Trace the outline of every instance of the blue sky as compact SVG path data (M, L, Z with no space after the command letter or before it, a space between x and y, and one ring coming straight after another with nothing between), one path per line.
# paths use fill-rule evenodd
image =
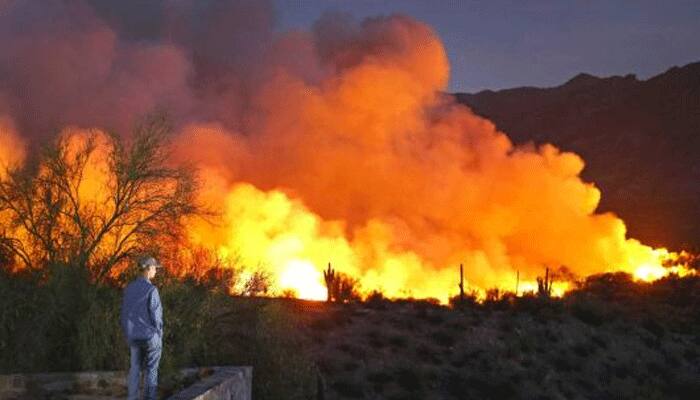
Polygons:
M472 91L523 86L554 86L562 83L581 71L600 76L635 74L641 79L660 73L674 65L681 65L700 60L700 1L673 0L663 1L636 0L580 1L518 1L396 0L392 1L362 0L274 0L275 7L280 29L307 28L325 11L349 12L358 18L396 13L406 14L429 24L436 30L446 46L451 65L450 91Z

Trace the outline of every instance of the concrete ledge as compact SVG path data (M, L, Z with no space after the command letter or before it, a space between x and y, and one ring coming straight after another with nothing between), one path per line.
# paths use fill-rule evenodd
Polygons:
M126 371L92 371L90 372L26 374L0 375L0 400L17 400L51 398L58 398L72 400L100 399L104 400L121 399L126 398ZM252 367L223 367L190 368L181 370L180 374L183 379L194 380L196 376L204 377L190 386L174 394L170 399L183 400L197 399L202 400L226 399L231 400L252 400Z
M168 400L216 400L220 399L233 400L252 400L252 367L213 367L215 373L203 379L175 394Z
M34 374L26 374L0 375L0 400L13 400L50 397L55 395L68 396L72 394L98 395L103 394L117 395L126 394L125 386L126 372L114 371L99 372L56 373Z

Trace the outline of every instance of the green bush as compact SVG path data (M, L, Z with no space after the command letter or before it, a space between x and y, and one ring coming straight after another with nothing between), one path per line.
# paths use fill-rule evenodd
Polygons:
M88 301L94 288L89 284L87 273L69 265L49 265L39 273L35 271L24 271L18 274L3 272L2 279L2 317L3 334L0 342L4 343L0 357L0 367L7 372L66 371L80 369L80 363L78 348L78 334L79 324L89 305Z
M584 323L597 327L607 322L610 322L616 318L615 313L615 308L610 304L606 303L598 298L587 294L576 294L567 302L572 315Z
M160 385L173 381L178 370L185 367L213 365L249 365L254 367L254 395L256 399L309 399L315 396L317 369L307 353L300 337L293 335L295 319L291 310L273 300L230 296L210 281L176 278L165 273L156 278L164 310L164 345L160 371ZM0 268L0 373L100 370L126 370L129 364L129 351L119 325L122 291L119 282L127 282L128 276L108 284L99 285L91 284L88 275L73 266L57 265L49 267L40 274L29 272L11 273Z
M253 366L256 373L254 377L254 398L273 399L314 399L317 385L318 370L309 356L304 350L305 346L302 338L293 334L295 321L289 309L273 302L262 307L255 335L255 352Z
M121 303L120 293L112 287L91 288L88 300L87 310L78 322L77 337L77 352L79 357L81 370L122 370L129 367L129 353L119 323L119 318Z

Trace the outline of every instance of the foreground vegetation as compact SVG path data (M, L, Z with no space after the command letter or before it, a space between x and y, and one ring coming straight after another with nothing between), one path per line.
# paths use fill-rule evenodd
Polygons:
M330 307L318 307L305 325L315 359L323 375L326 399L619 399L695 399L700 390L700 277L669 277L651 284L633 282L627 274L606 274L589 278L575 291L558 300L534 295L516 297L508 294L492 297L482 304L470 303L451 308L424 301L389 301L376 297L367 303Z
M316 375L314 363L300 351L300 335L294 335L296 322L288 310L275 303L256 298L232 296L222 288L221 274L212 274L209 279L177 278L167 274L156 277L164 308L165 322L164 350L161 362L161 385L171 388L177 369L190 366L249 365L254 367L254 394L256 399L310 398L313 394ZM0 271L0 373L106 370L127 370L129 363L129 351L119 325L122 281L116 280L108 284L92 285L80 270L70 266L57 265L50 267L47 279L38 280L36 274Z
M700 391L700 277L669 277L651 284L633 282L627 274L608 274L590 278L561 300L533 295L517 297L508 294L492 295L483 304L467 301L447 307L421 300L387 300L377 293L364 302L327 303L230 295L225 288L231 276L213 269L211 273L197 279L166 274L157 278L164 305L166 324L161 383L166 387L178 368L209 365L252 365L254 369L254 395L256 399L465 399L543 399L547 398L644 399L691 399ZM1 373L94 370L125 370L128 366L128 351L118 324L121 288L130 276L95 286L74 267L55 265L41 281L30 273L10 273L4 269L0 278L0 369Z

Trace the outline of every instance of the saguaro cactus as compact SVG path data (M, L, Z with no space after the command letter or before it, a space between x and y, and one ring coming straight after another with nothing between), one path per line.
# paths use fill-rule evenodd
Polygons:
M463 273L463 264L460 264L460 281L458 287L459 285L460 293L460 304L463 304L464 302L464 298L465 294L464 292Z
M538 296L548 298L552 296L551 295L553 279L550 279L549 273L549 269L547 266L544 279L540 277L537 277L538 289Z
M335 287L337 280L337 276L336 272L332 267L329 261L327 270L324 271L324 278L327 290L327 302L332 302L334 299L335 291Z

